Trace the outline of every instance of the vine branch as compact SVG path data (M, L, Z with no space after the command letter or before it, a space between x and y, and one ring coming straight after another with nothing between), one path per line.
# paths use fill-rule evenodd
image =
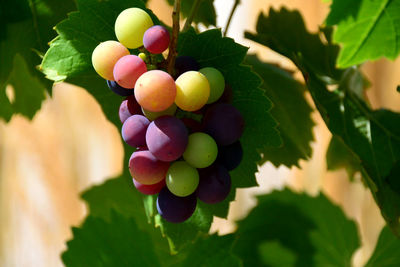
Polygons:
M228 19L225 28L223 35L224 37L226 36L232 19L237 7L240 3L240 0L235 0L234 4L232 8Z
M189 15L186 20L182 31L184 32L188 30L189 28L190 27L195 15L196 14L201 2L204 0L195 0L195 1L192 7Z
M180 10L181 0L175 0L172 15L173 25L172 32L172 36L169 47L169 51L167 59L167 72L171 75L173 75L174 65L175 65L175 61L177 54L176 48L177 44L178 37L180 29Z

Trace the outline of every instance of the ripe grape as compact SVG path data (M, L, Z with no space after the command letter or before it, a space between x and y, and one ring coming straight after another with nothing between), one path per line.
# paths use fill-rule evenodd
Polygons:
M94 50L92 54L92 64L96 72L103 78L107 80L114 80L113 69L115 64L120 58L124 56L129 55L129 50L120 43L116 41L107 41L99 44Z
M225 87L222 96L218 99L216 103L232 103L233 99L233 91L232 87L228 84L225 84Z
M142 184L146 185L150 185L155 184L159 182L164 179L169 167L169 163L158 160L150 151L146 150L138 150L133 153L130 158L129 163L129 169L132 176L136 181Z
M188 71L179 76L176 81L176 97L175 102L180 109L187 111L194 111L198 110L204 106L209 98L210 90L209 82L205 76L199 72L195 71Z
M162 116L151 122L147 130L146 135L146 140L147 146L150 152L156 157L160 160L165 161L173 161L181 157L186 148L188 141L188 132L185 126L182 121L175 117L171 116Z
M141 75L147 71L147 67L143 60L139 57L135 55L128 55L119 59L116 63L113 70L113 75L116 82L124 88L133 89L137 80Z
M138 182L133 178L132 178L134 185L137 189L140 192L146 195L151 195L158 194L161 190L166 184L165 179L163 179L159 182L155 184L149 185L145 185Z
M171 164L167 172L166 177L166 184L170 192L177 196L183 197L192 194L196 189L199 183L199 175L197 170L184 161L178 161Z
M111 91L112 90L115 93L121 96L126 96L133 95L134 93L134 91L130 89L127 89L119 85L117 82L113 81L107 80L107 85Z
M128 8L121 12L117 18L115 24L115 33L117 38L122 44L128 48L133 49L137 48L143 45L143 36L146 30L152 26L153 26L153 22L150 16L143 10L139 8Z
M134 115L130 117L123 123L123 124L121 132L122 132L122 137L125 142L129 145L133 147L141 147L146 146L146 131L150 122L147 118L141 115Z
M229 194L231 186L231 179L229 173L224 166L218 164L214 164L209 167L204 169L199 170L200 177L200 181L198 187L196 191L197 197L202 201L206 203L211 204L217 203L223 201Z
M137 103L135 98L134 95L130 95L123 101L122 102L119 109L119 117L121 122L124 123L126 119L133 115L142 115L142 113L140 105ZM131 90L129 91L134 91L132 90Z
M238 110L233 106L229 104L225 103L220 103L214 105L208 109L203 120L203 123L205 132L212 136L216 140L217 144L223 146L232 144L240 138L243 132L244 128L244 120L242 116Z
M202 124L199 122L191 118L181 118L182 121L188 129L190 133L198 132L202 131Z
M237 141L232 144L227 146L219 146L217 161L221 163L228 171L235 169L240 163L242 159L243 155L242 145L241 147L240 141Z
M144 115L151 121L155 120L157 118L166 115L171 115L171 116L175 114L177 108L176 104L172 104L170 107L163 111L157 112L152 112L147 110L143 108L141 109Z
M170 40L170 36L168 31L164 27L159 25L155 25L150 28L144 33L143 40L144 47L150 52L154 54L159 54L163 52L168 48Z
M207 104L213 103L219 99L222 95L224 91L225 85L225 80L221 72L218 70L212 67L207 67L199 70L199 72L205 75L209 82L210 86L210 95L208 99Z
M149 111L155 112L159 112L164 110L170 107L174 102L176 95L176 89L175 82L171 76L167 73L163 71L159 70L152 70L147 72L140 76L135 85L135 97L138 103L145 109Z
M190 134L188 140L188 144L185 151L183 155L184 160L188 162L192 166L196 168L204 168L210 166L214 162L217 157L218 152L218 148L216 143L212 137L207 134L200 132Z
M183 222L191 217L194 212L196 208L197 200L195 194L190 195L185 197L180 197L176 196L169 191L167 187L164 187L159 194L157 200L157 209L159 214L167 221L174 223L179 223Z
M175 63L176 77L178 77L182 74L188 71L198 71L200 67L198 62L193 58L189 56L179 56L178 58L177 56Z

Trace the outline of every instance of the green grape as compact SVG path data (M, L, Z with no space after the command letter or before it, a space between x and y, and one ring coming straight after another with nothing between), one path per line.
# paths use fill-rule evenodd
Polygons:
M145 62L147 63L147 55L144 53L139 53L138 56L140 58Z
M184 160L192 166L196 168L205 168L209 166L216 160L218 152L218 148L216 143L212 137L207 134L200 132L190 134L188 140L188 144L185 151L183 155Z
M96 72L104 79L114 81L113 70L116 63L119 59L129 54L129 50L120 43L116 41L111 40L107 41L101 43L96 47L92 53L92 64Z
M150 111L147 110L142 107L142 112L145 116L146 117L151 121L155 120L157 118L165 115L169 115L173 116L175 114L177 107L175 104L172 104L170 107L163 111L158 112L154 112Z
M224 91L225 85L225 81L223 76L221 72L218 70L214 68L210 67L206 67L199 70L199 72L200 72L205 75L209 82L210 86L210 95L208 99L207 104L213 103L214 102L218 100L222 95Z
M195 71L187 71L179 76L175 81L177 94L175 100L176 105L181 109L187 111L195 111L201 109L206 103L209 97L210 92L210 88L209 83L206 77L202 73Z
M152 26L153 26L153 22L150 16L143 10L139 8L128 8L121 12L117 18L115 24L115 33L118 39L122 44L128 48L133 49L137 48L143 45L143 36L146 30Z
M199 175L197 170L184 161L178 161L171 164L167 172L166 179L166 184L171 193L177 196L183 197L192 194L196 190L199 183Z

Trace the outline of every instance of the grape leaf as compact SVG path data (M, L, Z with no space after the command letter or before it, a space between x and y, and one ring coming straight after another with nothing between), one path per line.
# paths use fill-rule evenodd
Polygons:
M201 23L208 27L211 25L214 26L216 25L216 13L214 5L214 0L200 0L200 3L196 13L195 14L193 20L196 23ZM185 1L181 1L181 12L184 18L188 17L195 2L195 0L183 0ZM174 2L174 0L167 0L168 4L172 6L173 6Z
M266 148L262 150L263 156L261 163L270 161L277 167L283 164L289 167L293 166L297 166L300 159L307 159L311 156L312 150L310 144L313 139L312 129L314 124L311 118L312 109L304 97L305 90L304 86L297 81L287 72L273 65L262 62L256 56L252 55L246 57L246 62L252 66L257 74L259 74L264 81L262 87L267 95L274 104L271 113L278 122L278 129L283 141L283 146L276 148Z
M383 0L381 1L367 0L360 1L356 0L333 0L330 12L326 20L327 25L337 25L333 38L335 42L341 43L343 48L340 53L336 63L341 67L346 67L364 62L364 61L377 59L383 56L393 60L397 57L400 51L400 47L398 44L400 41L400 2L396 0Z
M36 112L40 108L45 95L46 90L51 94L51 82L45 79L44 75L37 70L36 66L40 64L41 59L39 55L45 51L47 47L47 42L54 38L55 33L52 29L53 25L65 17L67 13L75 8L74 1L69 0L58 3L48 0L36 0L32 1L22 0L9 0L0 2L0 57L2 61L0 68L0 117L8 122L14 114L18 113L30 119L32 119ZM14 98L11 103L5 93L6 85L11 85L14 91Z
M388 224L396 234L400 235L400 227L399 223L400 215L400 192L392 185L395 178L390 177L400 177L399 163L400 155L400 114L385 110L371 110L366 104L355 92L351 87L354 86L352 76L356 73L353 68L338 70L331 63L327 69L325 61L334 62L338 53L338 48L330 43L325 44L317 34L309 34L305 28L303 20L297 11L292 12L282 9L279 13L271 9L269 18L261 14L257 24L257 34L246 33L246 37L261 43L290 58L302 72L307 82L307 86L322 117L333 135L341 139L352 152L359 158L362 167L361 172L377 203L381 210L383 216ZM286 23L290 21L292 26L291 30L297 33L291 39L289 43L286 37L282 37L288 32ZM313 54L309 54L309 50L306 46L311 39L315 44L315 50ZM337 88L333 90L328 90L327 84L336 84ZM319 61L321 65L318 71L318 65L314 65Z
M400 240L393 235L388 227L384 227L381 232L373 254L370 258L365 267L372 267L376 266L385 267L395 267L400 265L400 257L399 253L400 249Z
M356 226L354 222L346 218L342 210L333 204L322 194L316 197L311 197L304 194L297 194L287 189L281 191L275 191L270 194L258 197L258 204L244 220L238 222L238 229L236 233L236 240L233 250L243 261L245 266L262 266L264 262L271 263L276 262L276 253L281 253L289 256L291 260L296 262L293 266L350 266L352 255L359 245Z

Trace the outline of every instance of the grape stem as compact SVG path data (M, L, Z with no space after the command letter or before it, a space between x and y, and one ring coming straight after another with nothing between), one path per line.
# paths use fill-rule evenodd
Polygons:
M173 76L175 61L177 54L176 48L180 27L179 20L180 22L180 10L181 0L175 0L174 2L174 6L172 14L173 25L172 32L172 37L169 46L169 51L167 59L167 71L169 74Z
M235 0L234 4L232 8L224 30L223 36L225 37L226 36L232 19L237 7L240 3L240 0Z
M184 32L188 30L189 28L190 27L195 15L196 14L201 2L204 0L195 0L194 4L193 4L189 15L186 20L182 31Z

